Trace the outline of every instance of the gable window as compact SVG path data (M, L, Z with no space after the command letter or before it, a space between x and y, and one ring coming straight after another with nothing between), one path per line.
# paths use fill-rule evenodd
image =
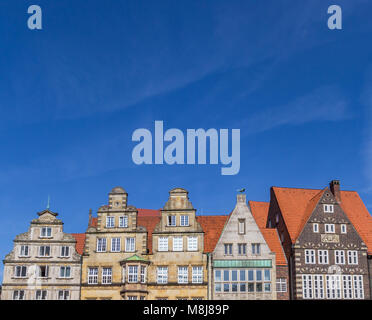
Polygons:
M173 251L183 251L183 237L173 237Z
M305 263L308 264L313 264L317 263L315 261L315 250L311 250L307 249L305 251Z
M176 216L174 215L168 215L168 226L176 226Z
M45 290L37 290L36 293L36 300L46 300L47 296L47 291Z
M238 222L238 233L241 234L245 234L245 219L239 219Z
M131 238L126 238L126 244L125 251L128 252L134 252L135 250L135 238L133 237L129 237Z
M246 255L246 244L241 243L239 244L238 245L238 254L241 255Z
M168 283L168 267L158 267L157 270L157 283L160 284L164 284Z
M120 252L121 250L121 238L112 238L111 241L111 252Z
M227 255L232 255L232 244L224 244L224 254Z
M58 291L58 300L69 300L69 291L65 290L62 290Z
M61 249L61 257L69 257L70 253L70 249L69 251L70 247L68 246L62 246Z
M253 243L252 246L252 254L260 255L260 244L256 243Z
M27 245L22 245L20 248L20 256L24 257L28 257L29 255L29 246Z
M192 269L192 283L202 283L203 281L203 270L202 266L193 266Z
M39 266L39 277L43 278L47 278L49 274L49 267L47 266Z
M335 264L345 264L345 252L342 250L335 250Z
M42 257L46 257L50 256L50 246L40 246L39 249L39 256Z
M347 229L346 224L341 224L341 232L342 234L346 234L347 233Z
M191 251L197 251L198 249L198 238L196 236L192 236L187 238L188 240L188 249L186 250Z
M189 226L189 216L187 215L181 215L180 220L180 225L183 226Z
M159 237L158 240L158 251L168 251L168 237Z
M325 233L335 233L335 228L334 224L325 224Z
M318 223L314 223L313 226L313 231L314 233L318 233L319 231L319 227Z
M106 250L106 238L97 238L97 252L105 252Z
M112 280L112 268L103 268L102 271L102 284L111 284Z
M25 266L16 266L15 268L15 272L14 276L18 278L25 277L27 276L27 267Z
M61 266L60 269L60 277L63 278L70 278L71 274L71 267L65 266Z
M51 227L42 227L41 230L40 237L46 238L50 238L51 236Z
M182 266L178 267L178 283L188 283L188 267L186 266Z
M95 268L88 268L88 284L98 284L98 268L94 267Z
M287 292L287 283L286 278L277 278L276 283L276 291L279 292Z
M348 264L353 265L359 264L358 263L358 252L356 251L348 251Z
M128 216L120 216L119 219L119 227L122 228L127 228L128 226Z
M334 205L330 204L324 204L324 212L327 213L333 213L334 211Z
M107 216L106 219L106 228L114 228L115 224L115 217L113 216Z
M13 300L24 300L25 294L24 290L17 290L13 291Z
M134 265L129 265L128 268L128 282L131 283L137 283L138 281L138 266Z
M328 254L328 250L318 250L318 263L321 264L327 264L329 263ZM315 263L314 261L313 263Z

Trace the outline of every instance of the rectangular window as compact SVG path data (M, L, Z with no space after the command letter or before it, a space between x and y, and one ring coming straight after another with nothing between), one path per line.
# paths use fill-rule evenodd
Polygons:
M232 255L232 244L224 244L224 251L225 255Z
M277 278L276 283L276 291L279 292L287 292L287 283L286 278Z
M260 244L254 243L252 245L252 254L260 255Z
M39 256L42 257L49 257L50 255L50 246L40 246L39 249Z
M140 281L141 283L145 283L146 281L146 266L141 266L140 269Z
M37 290L36 293L36 300L46 300L47 298L47 291L45 290Z
M173 251L183 251L183 237L173 237Z
M71 267L67 266L61 266L60 269L60 277L63 278L70 278L71 276Z
M180 220L180 225L183 226L189 226L189 216L187 215L181 215Z
M24 290L17 290L13 291L13 300L24 300L25 294Z
M202 266L193 266L192 269L192 283L202 283L203 281L203 270Z
M319 231L319 227L318 223L314 223L313 226L313 231L314 233L318 233Z
M47 266L39 266L39 277L43 278L47 278L49 274L49 267Z
M106 252L106 238L97 238L97 252Z
M128 296L128 300L138 300L137 297L138 296Z
M20 250L20 256L24 257L28 257L29 255L29 246L27 245L21 245Z
M70 255L70 247L68 246L62 246L61 249L61 257L69 257Z
M188 267L186 266L180 266L182 267L178 267L178 283L188 283Z
M115 226L115 217L113 216L107 216L106 219L106 228L114 228Z
M197 251L198 249L198 238L195 236L190 237L186 238L188 239L188 251Z
M168 251L168 237L159 237L158 240L158 251Z
M246 255L246 244L238 244L238 254L241 255Z
M314 298L317 299L324 299L324 286L323 275L315 275L313 276L314 282Z
M135 250L135 238L133 237L129 237L131 238L126 238L126 244L125 251L128 252L134 252Z
M325 224L325 233L335 233L335 228L334 224Z
M222 280L221 277L221 270L215 270L215 276L214 281L216 282L220 282Z
M239 219L238 222L238 233L241 234L245 234L245 219Z
M271 274L270 269L265 269L264 272L264 281L271 281Z
M358 263L358 252L356 251L348 251L348 264L353 265L357 265Z
M127 228L128 226L128 216L120 216L119 219L119 227L122 228Z
M318 250L318 263L321 264L327 264L329 263L328 254L328 250ZM314 261L313 263L315 263Z
M52 231L51 227L42 227L41 230L40 237L46 238L50 238L52 235Z
M69 291L65 290L62 290L58 291L58 300L69 300Z
M88 284L98 284L98 268L88 268Z
M346 234L347 233L347 229L346 224L341 224L341 232L342 234Z
M341 299L341 276L339 275L326 275L326 295L327 299Z
M305 263L308 264L313 264L317 263L315 261L315 250L311 250L307 249L305 251Z
M128 283L137 283L138 281L138 266L134 265L129 265L128 268Z
M102 268L102 284L111 284L112 282L112 268Z
M176 226L176 216L174 215L168 215L168 226Z
M313 299L312 279L312 276L310 275L302 275L302 280L303 294L303 298L306 299Z
M157 283L160 284L164 284L168 283L168 267L158 267L157 270Z
M335 250L335 264L345 264L345 251L341 250Z
M22 278L27 276L27 267L25 266L16 266L15 269L15 274L14 276L18 278Z
M354 286L354 295L355 299L364 299L364 295L363 280L363 276L361 275L355 275L353 276Z
M334 205L330 204L324 204L324 212L327 213L333 213L334 211Z
M111 241L111 252L120 252L121 250L121 238L112 238Z
M344 299L353 299L353 285L352 276L350 275L344 275L342 276L343 286L343 295Z

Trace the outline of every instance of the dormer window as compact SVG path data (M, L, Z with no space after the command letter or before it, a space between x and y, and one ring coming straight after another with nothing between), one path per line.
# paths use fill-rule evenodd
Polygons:
M115 217L113 216L107 216L106 219L106 228L114 228L115 224Z
M324 204L324 212L327 213L333 213L334 211L334 205L330 204Z
M40 237L46 238L50 238L52 233L51 227L42 227L41 230Z
M238 224L238 233L241 234L245 234L245 219L239 219Z
M180 225L183 226L189 226L189 216L187 215L181 215L180 220Z
M176 226L176 216L174 215L168 215L168 226Z

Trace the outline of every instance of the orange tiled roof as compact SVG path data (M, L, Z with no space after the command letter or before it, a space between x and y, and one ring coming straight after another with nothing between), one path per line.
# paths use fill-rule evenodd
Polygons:
M251 209L252 214L271 251L276 253L276 265L287 265L287 260L285 256L277 230L273 228L266 228L266 224L270 203L266 202L249 201L249 205Z
M85 233L72 233L71 235L76 239L76 243L75 247L78 254L82 255L85 243L86 236Z
M225 215L220 215L210 216L204 215L206 216L197 216L196 219L200 224L204 232L204 252L209 253L213 251L219 239L224 226L229 216Z
M289 233L292 241L294 243L311 213L324 190L316 189L305 189L289 188L271 187L274 193L286 224ZM342 208L368 248L368 252L372 255L372 217L356 191L341 191L341 206Z
M150 255L152 252L152 234L154 229L159 222L160 220L160 211L158 215L152 214L154 215L138 215L137 221L137 225L140 226L145 227L147 231L147 244L149 251Z

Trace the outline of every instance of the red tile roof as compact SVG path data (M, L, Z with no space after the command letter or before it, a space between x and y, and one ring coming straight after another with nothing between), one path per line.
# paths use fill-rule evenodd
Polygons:
M83 253L85 242L86 237L85 233L73 233L71 234L76 240L76 246L75 244L76 252L81 255L83 254Z
M266 202L249 201L249 205L251 209L252 214L271 251L276 253L276 265L287 265L287 260L285 256L284 252L277 230L273 228L266 228L266 224L270 203Z
M315 206L324 190L316 189L306 189L288 188L272 187L290 236L293 243L295 242ZM368 248L369 254L372 254L372 217L356 191L341 191L341 206L342 208Z
M209 253L213 251L219 239L224 226L229 216L225 215L220 215L210 216L204 215L206 216L197 216L196 219L200 224L204 232L204 252Z
M154 229L159 222L160 220L160 213L158 216L152 215L148 216L144 215L138 215L137 221L137 225L140 226L145 227L147 231L147 244L149 251L150 255L152 252L152 234Z

